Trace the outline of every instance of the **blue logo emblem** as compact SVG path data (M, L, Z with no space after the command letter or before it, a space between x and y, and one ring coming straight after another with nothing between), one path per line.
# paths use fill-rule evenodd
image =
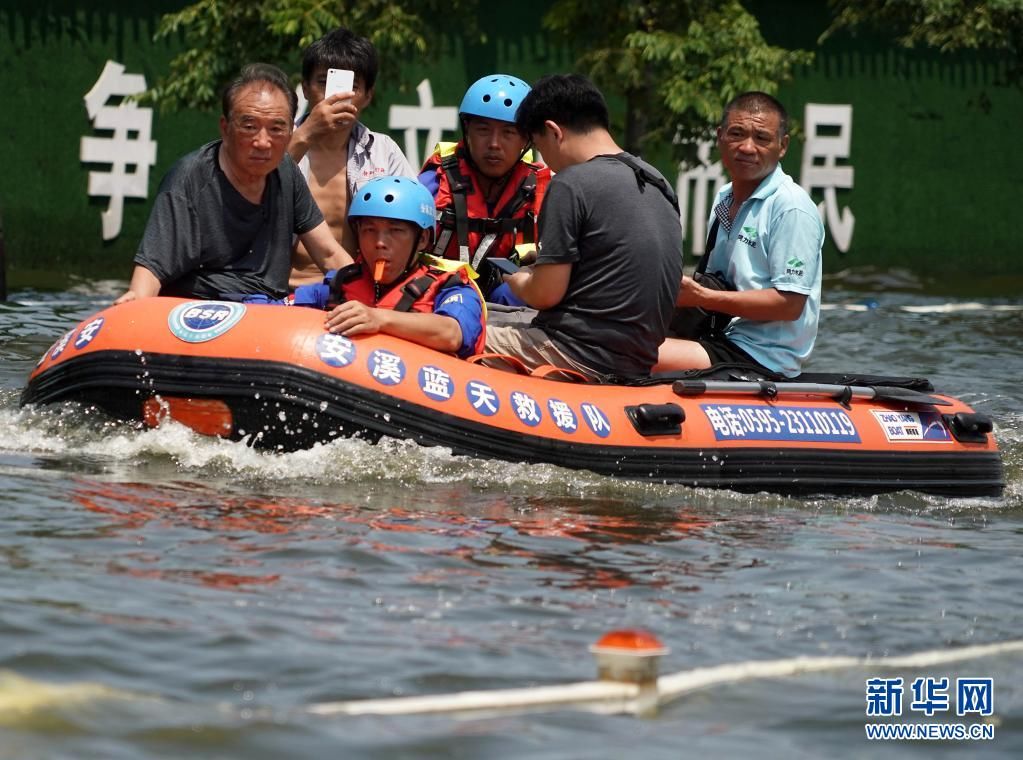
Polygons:
M349 339L343 336L330 333L323 333L316 341L316 351L321 361L331 367L346 367L356 359L356 351L355 344Z
M387 350L377 349L372 352L368 360L368 368L371 376L383 385L391 386L399 384L405 377L406 370L404 362L400 356Z
M191 343L200 343L212 340L227 332L240 321L246 310L246 306L240 303L211 301L193 301L181 305L172 310L168 318L168 325L172 333L181 340Z
M535 399L526 393L519 391L515 391L511 393L510 398L516 414L519 420L526 425L531 427L535 427L541 422L542 414L539 406Z
M91 321L80 330L74 342L74 348L77 350L85 347L92 341L99 332L105 322L104 318L100 317Z
M611 426L607 417L599 408L592 404L588 403L583 403L580 408L583 413L583 418L593 433L602 438L606 438L611 432Z
M578 428L576 415L568 403L555 399L550 399L548 402L548 409L555 424L563 432L569 434L574 434Z
M425 366L418 372L418 381L421 391L428 397L437 401L448 401L452 396L454 391L452 378L446 371L434 366Z
M500 407L500 401L495 391L488 384L478 381L470 381L466 387L466 392L468 399L475 410L479 413L485 416L492 416L496 414Z

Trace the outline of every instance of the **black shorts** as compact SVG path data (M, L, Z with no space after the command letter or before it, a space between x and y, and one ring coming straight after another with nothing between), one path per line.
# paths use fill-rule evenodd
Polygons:
M697 341L706 351L710 359L712 366L722 364L744 364L757 368L770 375L776 374L761 365L746 352L722 335L715 335L707 338L701 338Z

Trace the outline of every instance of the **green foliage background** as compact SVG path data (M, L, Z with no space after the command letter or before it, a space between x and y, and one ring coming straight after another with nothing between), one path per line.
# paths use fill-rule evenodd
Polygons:
M371 15L387 9L375 0L360 6L297 0L255 0L259 15L222 0L204 0L203 5L223 9L201 23L224 23L227 6L236 6L237 23L253 25L231 55L274 60L297 78L301 43L335 24L327 5L357 14L382 50L382 73L375 104L364 116L369 127L384 131L391 103L416 104L415 84L428 75L437 105L457 105L467 84L485 74L501 70L531 80L551 71L589 70L610 97L616 135L623 139L632 130L639 149L673 180L676 159L685 156L690 144L667 139L676 131L694 137L708 132L723 102L741 88L772 85L768 71L793 72L776 90L798 121L806 102L852 103L854 107L851 161L855 171L855 189L839 192L839 204L851 206L857 219L852 251L843 257L828 243L825 270L903 267L933 278L936 288L958 288L966 279L1021 277L1012 191L1021 160L1005 144L1023 116L1018 83L1017 11L998 22L1008 34L976 43L1001 46L1001 53L965 48L949 54L927 46L905 47L894 38L902 26L881 33L866 17L856 22L855 35L838 26L827 5L793 0L754 0L713 6L692 0L681 3L537 2L490 5L458 20L425 2L402 4L403 17ZM153 40L165 16L186 7L184 0L154 0L144 6L108 0L8 0L0 9L0 66L4 107L0 109L0 206L10 267L10 285L60 283L67 273L126 278L159 179L177 158L217 135L215 111L196 110L173 98L216 93L185 77L177 96L168 80L174 59L191 48L180 23ZM163 107L153 116L158 163L150 169L150 200L126 200L122 233L108 244L101 241L100 214L108 202L85 195L90 167L78 161L80 137L93 134L82 99L110 58L162 88ZM802 143L796 139L784 163L789 174L799 178ZM813 49L812 64L779 52ZM283 16L286 2L306 9L298 20ZM742 12L732 24L714 10ZM435 19L431 25L412 20L412 12ZM279 24L279 31L264 39L266 24ZM195 73L202 72L199 59L185 58ZM237 69L225 65L221 73L225 79Z
M0 213L3 217L11 288L24 284L62 284L67 272L126 277L135 246L142 233L152 194L162 174L184 153L217 136L216 123L207 114L185 111L156 117L158 145L157 164L150 168L150 199L126 199L121 236L104 244L99 218L108 201L87 197L88 169L79 159L80 138L92 134L83 98L92 87L108 58L124 63L128 72L144 74L148 83L167 70L171 57L180 50L180 43L152 43L161 15L181 5L170 0L158 0L126 10L117 0L86 3L9 0L0 11L0 70L3 83L3 106L0 110L0 155L4 160L0 179Z
M826 270L833 272L852 267L910 270L930 281L929 286L936 291L1011 292L1023 283L1023 268L1014 231L1016 175L1022 161L1004 150L1004 135L1014 133L1023 114L1023 100L1014 76L1014 56L990 50L945 52L925 45L906 46L893 43L893 34L900 28L894 19L876 14L857 27L855 36L836 27L817 50L816 60L779 89L785 103L823 102L854 103L851 155L855 173L854 189L840 192L840 203L850 205L857 217L852 250L843 257L828 241L825 248ZM779 46L810 46L814 36L829 28L834 18L823 5L810 8L799 0L763 0L753 5L766 38ZM795 140L784 162L789 173L798 177L804 142ZM933 4L932 0L901 0L888 5ZM935 0L945 5L971 5Z

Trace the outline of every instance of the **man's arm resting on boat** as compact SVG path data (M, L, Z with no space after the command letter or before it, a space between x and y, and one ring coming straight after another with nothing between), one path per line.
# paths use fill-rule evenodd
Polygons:
M161 282L150 270L140 265L135 265L128 290L114 301L114 305L116 305L138 299L157 296L160 292Z
M780 291L773 287L761 289L738 291L715 290L703 287L688 277L684 277L677 302L681 306L698 306L711 311L717 311L756 321L793 321L801 315L807 299L805 294L788 291Z
M514 274L505 276L504 281L508 283L513 293L531 307L540 310L551 308L561 302L567 290L572 268L571 263L551 264L536 264L531 267L524 267Z
M298 236L305 248L319 268L324 272L333 269L340 269L350 264L354 263L352 258L334 237L327 223L324 221L311 230Z
M349 337L353 335L382 333L405 339L443 352L454 353L462 346L462 331L458 321L451 317L434 313L400 312L368 306L356 301L348 301L336 307L327 315L326 326L329 332Z

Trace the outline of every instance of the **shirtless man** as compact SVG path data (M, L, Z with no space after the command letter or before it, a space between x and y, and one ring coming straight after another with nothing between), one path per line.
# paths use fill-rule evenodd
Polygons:
M415 174L398 145L387 135L371 131L358 121L359 115L372 101L378 69L377 54L371 42L341 27L309 45L304 54L302 68L302 87L309 104L306 116L298 122L287 150L306 178L311 192L336 240L347 250L356 250L357 244L347 218L348 208L356 190L369 181L379 176L403 176L415 178ZM301 241L296 241L292 256L291 287L322 281L322 273L312 260ZM353 91L324 98L327 72L331 68L354 71Z

